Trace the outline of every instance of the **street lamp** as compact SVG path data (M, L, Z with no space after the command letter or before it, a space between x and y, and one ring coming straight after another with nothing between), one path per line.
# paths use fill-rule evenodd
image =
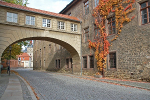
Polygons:
M10 55L10 57L7 70L7 75L9 71L9 76L10 74L10 66L11 54L12 47L10 46L9 45L9 50L7 50L7 53L11 52L10 53L9 57Z

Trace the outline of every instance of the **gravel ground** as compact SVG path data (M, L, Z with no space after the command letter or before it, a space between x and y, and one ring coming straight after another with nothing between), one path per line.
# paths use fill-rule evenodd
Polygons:
M87 80L65 76L55 73L47 73L43 72L31 71L17 70L21 76L23 76L30 84L35 90L35 91L38 95L39 98L40 96L40 100L150 100L150 91L134 88L116 85L100 82L93 81L91 80Z
M9 82L9 78L8 74L4 74L0 76L0 98L1 98L5 91L7 87Z

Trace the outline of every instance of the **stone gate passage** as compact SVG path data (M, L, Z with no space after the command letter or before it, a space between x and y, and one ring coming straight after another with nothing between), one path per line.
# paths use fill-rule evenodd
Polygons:
M80 61L81 53L80 55L81 47L81 32L80 21L78 18L61 14L54 13L46 11L36 9L22 6L8 3L1 1L0 2L0 56L1 54L0 59L1 59L2 54L6 48L12 44L16 43L20 41L29 40L44 40L56 43L62 46L67 49L70 53L72 57L73 63L73 72L75 73L80 71L80 66L81 68Z

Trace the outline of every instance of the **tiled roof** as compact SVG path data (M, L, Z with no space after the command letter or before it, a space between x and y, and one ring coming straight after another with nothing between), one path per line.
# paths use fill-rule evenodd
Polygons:
M17 56L19 57L30 57L27 53L23 53L19 55Z
M2 6L12 8L21 10L28 11L36 13L43 14L56 17L67 19L69 20L80 21L78 18L66 15L62 14L55 13L47 11L37 9L23 6L18 5L9 3L2 1L0 1L0 6Z

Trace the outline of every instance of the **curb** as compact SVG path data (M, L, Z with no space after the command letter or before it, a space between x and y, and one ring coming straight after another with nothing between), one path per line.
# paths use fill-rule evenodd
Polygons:
M37 100L37 99L33 92L31 88L23 78L18 75L17 74L18 77L22 79L22 80L26 85L30 93L33 100Z

